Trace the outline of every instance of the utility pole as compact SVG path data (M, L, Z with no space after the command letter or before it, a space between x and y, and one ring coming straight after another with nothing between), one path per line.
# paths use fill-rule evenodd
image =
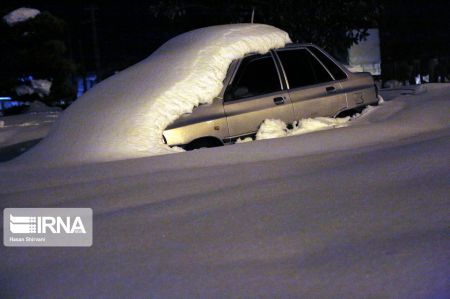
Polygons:
M96 21L96 11L99 9L93 4L91 4L85 9L89 11L90 15L90 20L92 32L93 46L94 56L94 60L97 78L98 82L101 78L101 68L100 53L98 43L98 39Z

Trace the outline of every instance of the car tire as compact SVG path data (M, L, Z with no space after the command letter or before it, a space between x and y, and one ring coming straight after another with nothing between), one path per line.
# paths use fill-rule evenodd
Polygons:
M223 146L223 143L219 140L215 138L202 138L193 141L183 147L186 151L189 151L197 149L206 148L210 148L214 147Z

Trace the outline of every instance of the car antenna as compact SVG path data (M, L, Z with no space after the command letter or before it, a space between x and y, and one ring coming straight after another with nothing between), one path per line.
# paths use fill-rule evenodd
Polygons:
M254 17L255 9L253 6L252 11L251 18L251 22L253 25L254 21Z

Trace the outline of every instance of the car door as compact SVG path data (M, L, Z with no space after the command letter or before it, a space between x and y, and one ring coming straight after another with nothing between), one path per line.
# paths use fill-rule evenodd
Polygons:
M334 79L330 73L323 65L310 51L305 48L288 48L275 51L277 56L282 65L288 86L289 90L289 95L293 105L295 119L299 120L305 118L324 116L328 116L332 117L336 115L341 111L347 108L346 96L340 83Z
M228 124L229 134L231 138L255 133L261 124L265 119L279 119L291 124L294 119L293 108L286 90L283 90L283 86L279 71L276 66L272 53L263 55L256 54L244 58L240 63L229 86L227 88L224 95L224 109Z

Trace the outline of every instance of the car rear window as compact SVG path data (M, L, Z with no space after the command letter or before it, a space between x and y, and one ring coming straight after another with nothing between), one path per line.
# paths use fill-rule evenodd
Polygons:
M319 62L319 61L312 56L306 49L294 49L290 50L284 50L276 51L280 59L287 77L290 89L332 81L333 80L331 76Z
M335 80L342 80L347 78L347 75L328 57L321 51L318 49L314 47L308 47L308 48L325 66L328 70L333 76Z

